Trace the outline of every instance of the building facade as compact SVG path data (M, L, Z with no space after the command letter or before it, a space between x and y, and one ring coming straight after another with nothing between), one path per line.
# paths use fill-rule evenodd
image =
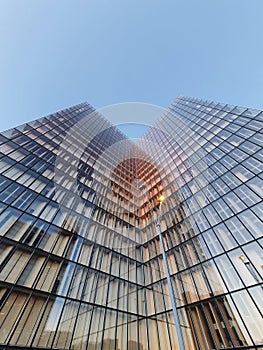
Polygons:
M263 243L262 174L263 112L255 110L180 96L145 133L139 141L133 142L89 105L84 103L1 133L0 218L0 350L30 349L119 350L157 350L180 349L180 336L183 341L183 348L189 350L236 349L263 349L263 279L262 247ZM161 195L166 197L161 205L159 200ZM179 320L176 326L175 312Z

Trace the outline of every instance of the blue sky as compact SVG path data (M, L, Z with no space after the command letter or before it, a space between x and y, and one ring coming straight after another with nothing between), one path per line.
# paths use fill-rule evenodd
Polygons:
M166 107L179 95L183 95L263 109L263 26L262 22L263 6L262 0L119 0L1 0L0 7L0 79L1 130L18 125L83 101L87 101L97 108L121 102L144 102ZM142 122L151 123L151 119Z

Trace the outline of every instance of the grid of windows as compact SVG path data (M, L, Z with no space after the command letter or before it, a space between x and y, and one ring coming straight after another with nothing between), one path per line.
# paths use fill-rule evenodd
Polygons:
M64 349L165 350L178 348L178 341L170 296L159 239L156 233L156 216L160 216L160 222L185 348L195 350L230 348L263 349L262 296L263 285L262 236L262 128L263 112L190 98L179 97L136 145L85 103L4 132L0 136L0 338L0 347L4 349ZM167 198L159 209L158 198L162 193ZM74 132L69 139L67 132L73 128ZM148 154L154 154L154 163Z
M192 328L195 345L199 349L236 348L240 346L262 346L262 309L261 305L263 268L262 259L262 201L262 164L259 155L262 150L262 112L234 107L188 98L178 98L171 107L172 114L157 122L156 127L167 132L172 128L178 149L182 148L182 154L191 154L191 147L201 151L207 165L204 175L210 182L195 181L193 185L191 176L184 176L185 169L189 170L188 159L179 156L175 159L179 164L177 183L179 189L181 206L186 212L176 224L165 232L170 268L174 283L183 326ZM175 121L175 116L184 121L191 131L184 135ZM192 227L188 235L182 234L188 230L182 226L189 221ZM180 179L184 175L183 183ZM170 207L167 211L172 212Z

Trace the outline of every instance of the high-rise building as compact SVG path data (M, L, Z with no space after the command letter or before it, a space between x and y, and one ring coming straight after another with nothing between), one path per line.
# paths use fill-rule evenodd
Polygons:
M255 110L180 96L136 142L132 141L89 105L84 103L1 133L0 218L0 350L32 349L117 350L162 350L263 349L263 269L262 252L263 240L262 177L263 112Z

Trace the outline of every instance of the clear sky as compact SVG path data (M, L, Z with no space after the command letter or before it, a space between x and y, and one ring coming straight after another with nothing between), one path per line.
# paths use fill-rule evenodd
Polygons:
M255 108L263 109L263 0L9 0L0 0L0 82L1 130L29 121L83 101L87 101L97 108L121 102L144 102L166 107L179 95L196 97Z

